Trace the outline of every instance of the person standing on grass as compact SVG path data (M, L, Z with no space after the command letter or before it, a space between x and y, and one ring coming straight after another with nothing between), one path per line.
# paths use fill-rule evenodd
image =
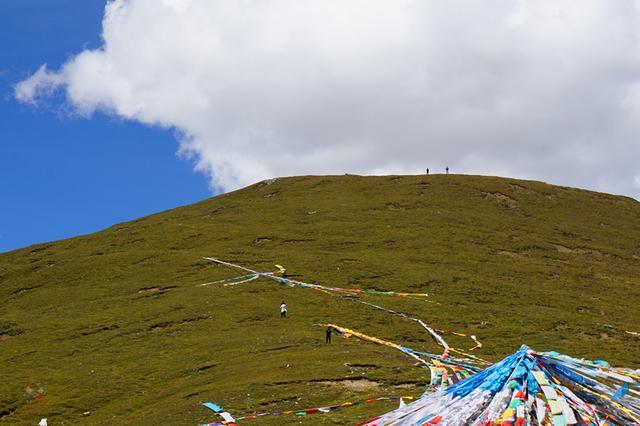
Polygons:
M287 308L285 303L284 300L280 306L280 317L282 318L286 318L287 316Z
M326 335L325 344L330 344L331 342L331 337L333 329L332 327L328 327L326 330Z

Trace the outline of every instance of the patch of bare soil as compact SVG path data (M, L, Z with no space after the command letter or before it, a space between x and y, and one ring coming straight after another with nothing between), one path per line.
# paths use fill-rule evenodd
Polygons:
M335 380L323 380L318 383L330 386L337 386L344 387L350 390L364 390L376 388L380 386L380 383L363 378L359 379Z
M571 248L558 244L554 244L555 249L556 248L559 253L568 254L582 255L587 254L601 255L602 253L597 250L593 249L579 248Z
M523 257L519 254L514 252L503 250L502 251L498 251L498 253L496 254L506 256L513 258L519 258Z
M492 200L499 204L500 206L511 209L514 209L518 207L517 201L514 199L506 195L499 192L482 192L485 198Z

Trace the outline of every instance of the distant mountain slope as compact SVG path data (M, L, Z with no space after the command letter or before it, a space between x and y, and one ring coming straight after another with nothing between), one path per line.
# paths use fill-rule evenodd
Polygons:
M410 313L437 327L477 335L485 345L477 354L493 360L515 351L520 344L639 368L640 338L624 331L640 331L640 203L629 198L512 179L456 175L363 177L341 176L283 178L260 183L195 204L114 226L97 233L0 254L0 418L7 424L36 424L40 417L48 417L51 424L195 424L216 419L197 403L211 400L234 412L302 408L385 395L420 395L429 371L414 367L400 354L380 346L334 337L333 345L324 345L324 330L316 324L330 322L424 350L440 352L432 338L414 324L355 303L311 290L290 288L263 279L236 286L196 285L239 275L236 271L203 261L202 256L214 256L267 272L280 263L302 279L337 286L430 293L428 300L366 296L366 300ZM310 417L276 417L254 420L255 424L349 424L388 410L396 403L378 403ZM287 302L290 318L278 319L278 305ZM463 347L470 342L452 339Z

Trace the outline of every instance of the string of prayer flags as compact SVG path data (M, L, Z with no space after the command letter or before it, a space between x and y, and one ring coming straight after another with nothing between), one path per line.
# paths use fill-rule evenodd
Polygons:
M312 284L284 277L284 271L287 271L282 266L276 265L279 271L273 272L260 272L228 262L209 257L204 257L204 259L209 261L249 272L253 276L257 276L251 280L262 277L274 280L282 284L292 287L308 288L329 293L341 293L353 295L369 294L376 295L396 296L401 297L428 297L427 293L412 293L389 291L370 290L354 288L344 288L323 286L318 284Z
M234 425L237 421L251 420L266 416L286 416L290 415L301 416L316 414L328 413L348 407L358 406L373 403L387 401L401 401L400 407L404 405L403 400L414 400L413 396L383 396L350 402L346 402L331 406L325 406L301 409L291 410L256 412L239 416L234 419L220 407L215 404L209 402L202 405L213 410L217 414L223 417L223 423L208 423L200 426L211 426Z
M211 423L202 426L213 426L222 425L233 426L236 424L234 418L220 406L216 404L210 402L206 402L201 405L213 411L223 419L223 423Z
M235 421L244 420L250 420L265 416L278 416L295 415L302 416L306 415L326 413L342 409L343 408L367 404L384 401L396 401L404 399L411 400L414 398L410 396L391 396L389 397L379 397L351 402L346 402L331 406L327 406L293 410L280 411L262 412L257 412L238 417Z
M333 324L325 324L324 326L331 327L346 338L355 337L361 340L370 342L396 349L413 358L419 362L419 364L430 369L431 380L424 393L430 393L437 389L451 385L459 381L480 370L479 362L473 359L449 357L444 358L438 355L417 351L410 348L356 331Z

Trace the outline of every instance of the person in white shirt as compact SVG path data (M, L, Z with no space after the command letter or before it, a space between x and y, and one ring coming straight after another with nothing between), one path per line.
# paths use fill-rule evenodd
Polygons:
M282 318L286 318L287 314L287 308L285 303L284 300L280 306L280 317Z

